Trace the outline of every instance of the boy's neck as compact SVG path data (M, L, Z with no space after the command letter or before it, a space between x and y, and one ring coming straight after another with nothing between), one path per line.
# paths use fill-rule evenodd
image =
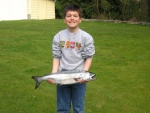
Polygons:
M74 33L78 32L79 28L79 27L75 28L70 29L72 28L67 28L69 32Z

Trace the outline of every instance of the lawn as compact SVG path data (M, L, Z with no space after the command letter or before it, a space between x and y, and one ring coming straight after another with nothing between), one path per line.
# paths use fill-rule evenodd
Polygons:
M87 83L87 88L85 106L85 113L150 113L150 41L150 26L128 24L124 23L120 23L102 22L95 21L89 22L90 21L85 21L81 23L80 28L88 32L93 36L95 43L96 53L93 59L93 63L90 71L96 73L97 77L97 80ZM34 87L35 83L31 78L31 76L38 75L43 75L51 72L52 64L52 57L51 46L53 37L56 33L62 29L66 29L63 20L22 20L20 21L0 21L0 77L1 75L0 84L0 113L56 113L56 96L55 85L51 85L46 82L42 83L39 88L35 90Z

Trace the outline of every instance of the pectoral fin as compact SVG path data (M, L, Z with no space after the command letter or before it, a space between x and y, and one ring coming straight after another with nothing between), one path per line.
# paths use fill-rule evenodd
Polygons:
M80 78L74 78L75 81L80 81L82 79Z

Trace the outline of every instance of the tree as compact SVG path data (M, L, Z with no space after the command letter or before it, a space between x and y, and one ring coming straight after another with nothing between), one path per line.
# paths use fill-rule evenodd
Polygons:
M74 3L80 5L83 10L83 18L94 19L94 18L103 19L117 19L126 21L127 20L135 20L150 21L150 0L57 0L56 5L56 18L63 18L63 11L65 6L71 3Z
M121 2L121 6L122 10L121 11L121 15L120 19L123 20L128 20L136 16L135 14L137 14L139 8L139 4L137 3L140 3L136 0L120 0Z
M148 20L150 23L150 0L148 0Z
M140 0L140 4L141 12L141 20L144 21L148 21L149 19L149 4L148 4L150 1L148 0Z

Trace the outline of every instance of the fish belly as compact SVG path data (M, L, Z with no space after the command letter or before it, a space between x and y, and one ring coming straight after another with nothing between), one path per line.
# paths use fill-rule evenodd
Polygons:
M74 79L62 79L64 80L60 79L59 80L57 79L54 80L53 78L53 82L56 84L63 85L67 85L72 84L79 83L79 81L77 81Z

